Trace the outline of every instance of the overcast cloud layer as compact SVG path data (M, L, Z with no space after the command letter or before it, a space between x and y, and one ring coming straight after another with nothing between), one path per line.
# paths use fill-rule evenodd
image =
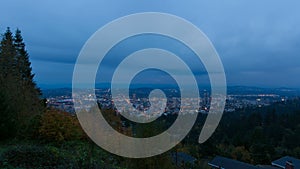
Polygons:
M35 79L40 86L63 86L71 83L74 65L79 52L84 43L94 32L107 23L119 17L138 12L149 12L149 11L170 13L186 19L200 28L213 43L223 63L227 77L228 85L241 85L271 87L300 87L300 80L299 76L300 70L300 1L258 0L247 1L241 0L234 0L222 1L212 0L204 2L197 0L188 1L160 0L145 1L121 0L72 1L68 0L63 1L9 0L1 3L0 10L0 31L4 32L8 25L13 30L20 27L27 46L34 71L36 75Z

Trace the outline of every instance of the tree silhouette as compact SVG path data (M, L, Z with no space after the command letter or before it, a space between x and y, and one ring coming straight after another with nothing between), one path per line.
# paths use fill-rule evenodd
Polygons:
M25 44L21 35L21 32L18 28L14 37L9 27L6 31L2 37L0 48L0 92L3 97L0 106L1 112L0 120L3 127L2 130L11 134L4 134L7 136L25 136L29 125L34 118L41 113L43 108L40 100L40 96L41 92L37 87L33 79L31 64L29 60L29 56L25 48ZM6 119L11 116L10 120ZM0 138L4 139L7 137L2 137Z

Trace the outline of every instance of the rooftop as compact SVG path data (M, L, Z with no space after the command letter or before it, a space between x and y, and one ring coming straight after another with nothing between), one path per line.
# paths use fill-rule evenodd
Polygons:
M286 157L283 157L272 162L272 165L283 169L285 168L286 162L290 162L294 165L294 169L300 169L300 160L293 157L288 156L284 156Z
M217 156L210 162L207 164L215 168L226 169L260 169L262 168L246 163L231 159L223 157Z

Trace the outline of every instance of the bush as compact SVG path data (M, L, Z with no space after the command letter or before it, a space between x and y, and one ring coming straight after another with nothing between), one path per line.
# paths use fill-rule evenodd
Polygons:
M31 142L14 142L15 145L10 144L6 144L0 145L0 168L11 169L17 169L15 168L26 169L28 168L33 169L66 169L64 168L77 169L85 168L94 169L121 169L119 159L120 161L120 157L115 156L108 153L98 147L91 141L86 141L78 140L76 141L72 141L64 142L59 145L49 144L43 144Z
M76 161L71 158L68 158L56 148L54 147L46 147L27 145L21 145L23 146L18 146L12 147L7 150L3 153L2 154L0 160L0 167L3 168L44 168L42 169L51 168L78 168L76 165Z
M53 141L58 142L60 142L72 140L76 140L81 139L85 137L85 135L77 119L77 118L66 112L62 112L57 110L48 110L42 115L41 120L41 125L39 129L39 133L41 138L45 140L53 142Z

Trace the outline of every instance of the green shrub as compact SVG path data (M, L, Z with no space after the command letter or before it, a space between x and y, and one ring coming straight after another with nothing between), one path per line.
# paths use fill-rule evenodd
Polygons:
M18 146L12 147L7 150L3 153L2 154L0 160L0 168L11 168L9 167L18 168L44 168L42 169L51 168L78 168L75 160L71 158L68 158L56 148L54 147L31 146L25 145L26 146L22 145L23 146Z

